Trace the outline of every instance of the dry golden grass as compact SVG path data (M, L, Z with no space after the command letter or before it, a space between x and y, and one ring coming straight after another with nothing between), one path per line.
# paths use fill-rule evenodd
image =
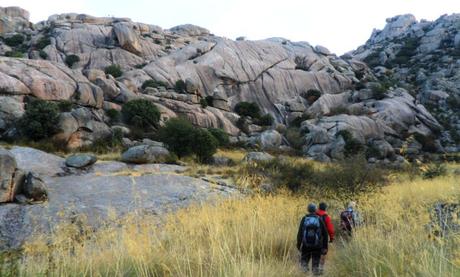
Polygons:
M74 240L81 235L81 230L73 226L63 226L52 239L53 247L45 245L46 240L38 240L25 248L25 257L20 266L21 275L28 276L232 276L303 276L297 265L298 253L295 247L295 237L299 221L308 202L318 200L284 194L273 196L254 196L249 198L228 200L212 205L191 207L170 215L160 223L157 219L134 217L125 220L122 228L108 228L99 232L86 234L86 240ZM325 276L460 276L460 238L458 234L442 240L429 238L425 226L429 221L429 208L438 201L457 202L460 198L460 186L454 176L429 180L398 178L381 193L357 199L365 224L357 230L356 236L349 242L337 241L331 248ZM332 202L330 213L336 218L342 203Z

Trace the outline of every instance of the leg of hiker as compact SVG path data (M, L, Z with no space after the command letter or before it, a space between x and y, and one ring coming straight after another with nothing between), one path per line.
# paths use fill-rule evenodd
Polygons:
M305 272L309 271L309 263L311 258L312 260L312 251L306 249L302 249L301 256L301 266L302 268Z
M321 274L320 267L321 254L321 250L319 249L320 250L315 250L311 252L312 260L312 270L315 275L319 275Z
M326 260L326 255L321 255L319 269L319 270L321 274L324 270L324 268Z

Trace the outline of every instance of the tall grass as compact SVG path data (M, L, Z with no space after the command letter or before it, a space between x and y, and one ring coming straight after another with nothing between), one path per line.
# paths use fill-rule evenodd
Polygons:
M295 239L299 221L308 202L320 200L283 193L269 196L254 196L242 199L233 199L211 204L184 209L161 220L138 215L123 220L117 227L109 226L97 232L77 225L62 226L49 238L39 238L25 247L23 257L18 263L18 270L22 276L306 276L298 268L298 253L295 247ZM460 188L458 180L451 176L431 180L396 178L383 191L356 199L364 222L351 240L338 240L331 246L325 276L460 276L460 235L456 234L441 239L431 236L425 226L430 222L429 209L437 202L460 202ZM336 223L338 213L348 198L331 202L330 212Z

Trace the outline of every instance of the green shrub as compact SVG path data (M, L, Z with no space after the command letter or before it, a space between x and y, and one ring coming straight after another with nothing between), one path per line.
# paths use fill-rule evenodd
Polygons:
M121 69L122 68L118 65L112 64L114 65L107 66L105 69L105 73L111 75L115 78L122 76L123 72Z
M5 54L6 57L21 58L25 57L24 56L24 53L23 53L19 51L7 51Z
M296 127L300 127L302 123L303 122L312 118L306 114L301 115L303 116L299 116L294 119L290 122L290 126Z
M336 115L344 114L348 114L349 112L347 108L343 106L337 106L339 107L335 107L331 109L330 110L328 114L329 116Z
M194 146L193 144L194 138L194 128L192 124L188 121L182 118L172 118L166 122L165 126L159 129L159 136L160 140L166 144L169 150L175 153L179 158L187 156L192 154Z
M76 55L71 54L71 55L66 56L65 61L66 64L70 67L71 67L76 63L80 61L80 57Z
M257 119L257 123L258 125L263 126L271 126L273 124L274 120L273 116L270 114L266 114Z
M179 93L186 93L186 85L184 81L182 80L178 80L177 82L176 80L175 87L175 91Z
M160 119L161 114L156 106L151 102L147 100L143 99L135 99L137 100L132 100L123 105L122 110L123 119L129 124L131 124L139 128L153 128L157 127L157 125Z
M200 104L203 109L205 109L208 105L208 103L205 98L201 98L200 100Z
M321 91L320 91L316 89L310 89L305 93L304 98L311 104L313 103L320 98L322 94Z
M381 64L380 61L380 57L381 49L377 49L377 51L371 53L366 57L365 57L363 61L370 67L375 67Z
M211 96L206 96L205 98L207 105L208 106L214 107L213 106L213 97Z
M11 47L15 47L18 46L23 43L25 39L24 36L20 35L21 34L17 34L12 36L8 38L5 38L4 40L5 44Z
M373 98L377 100L379 100L384 99L387 95L387 90L383 85L379 84L374 84L370 86L373 93Z
M106 111L106 115L109 117L111 122L117 122L121 119L121 115L120 111L119 111L115 109L110 109Z
M208 130L204 129L194 129L194 137L193 141L194 143L193 152L201 163L209 162L213 155L216 153L219 142L217 140Z
M236 128L237 127L243 132L247 134L249 133L249 126L247 120L248 119L244 116L242 116L237 120L236 124Z
M443 176L444 176L447 174L447 170L445 165L441 163L433 163L435 164L430 164L425 168L422 169L422 174L423 178L428 179L432 179L436 177Z
M305 143L305 139L300 130L298 127L291 127L286 130L285 136L291 147L297 150L301 150Z
M54 103L41 100L34 100L29 103L26 107L26 111L18 123L19 131L25 136L29 138L34 140L38 140L50 137L55 134L58 130L57 126L59 121L59 107Z
M218 145L222 147L225 147L229 145L230 144L230 140L228 134L223 130L219 128L209 128L208 130L214 137L218 141Z
M58 107L61 113L62 112L70 112L72 110L72 106L73 106L72 102L68 101L62 101L58 103Z
M344 151L345 156L348 157L354 156L364 152L365 148L364 145L354 138L353 137L351 133L347 130L342 130L338 132L337 132L336 136L342 136L345 142Z
M460 101L456 96L452 95L450 95L446 100L446 102L451 109L456 110L460 110Z
M236 105L234 108L234 110L238 115L243 116L248 116L255 119L260 117L260 109L257 105L256 103L250 102L244 102L244 101L236 104Z
M47 46L51 44L51 41L49 37L43 37L39 39L35 45L36 48L40 50L44 49Z
M43 59L47 59L48 57L48 55L45 51L41 50L39 52L39 56Z
M146 89L148 87L156 88L161 87L168 87L168 84L165 83L161 81L157 81L152 79L148 80L146 80L142 85L142 89Z

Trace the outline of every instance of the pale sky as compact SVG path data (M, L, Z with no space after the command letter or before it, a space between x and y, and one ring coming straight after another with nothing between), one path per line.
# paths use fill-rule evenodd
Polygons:
M250 39L262 39L272 37L282 37L295 41L307 41L313 45L321 44L337 54L343 54L365 43L374 28L380 29L384 27L386 18L399 14L412 13L419 19L433 20L444 14L460 13L460 0L350 0L191 0L187 1L181 0L80 0L74 1L58 0L0 0L0 6L19 6L29 11L31 15L31 21L36 22L47 19L49 15L69 12L84 13L96 16L105 16L128 17L135 21L158 25L164 28L168 28L181 24L189 23L205 27L215 34L233 39L239 36L244 36Z

